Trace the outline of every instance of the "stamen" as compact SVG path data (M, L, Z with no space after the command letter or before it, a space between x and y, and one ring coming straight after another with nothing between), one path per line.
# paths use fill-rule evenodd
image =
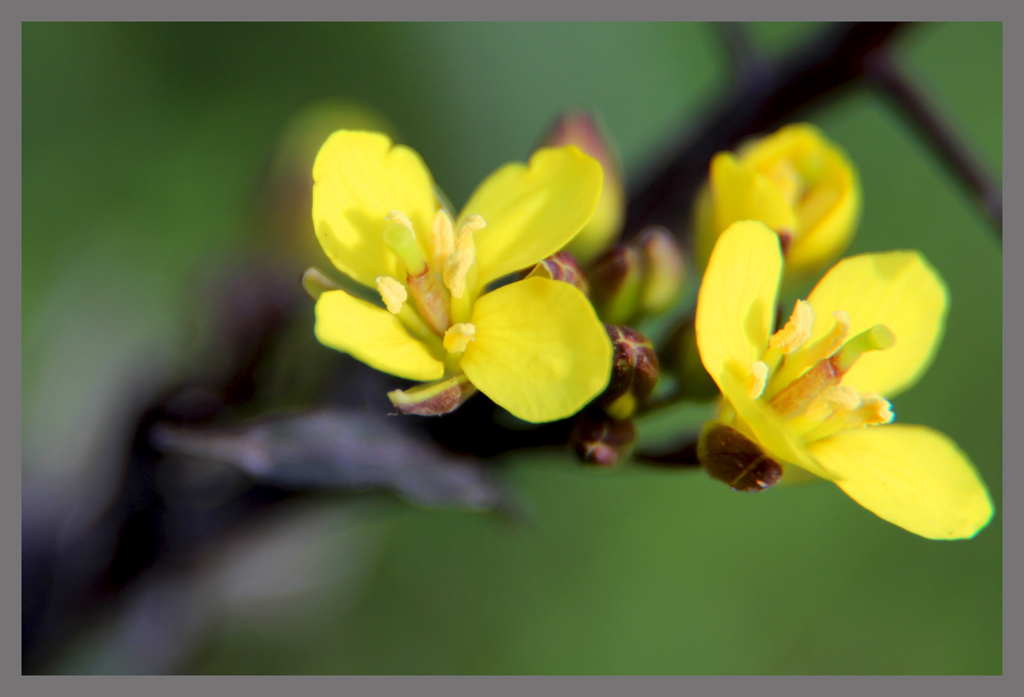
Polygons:
M783 354L790 354L799 349L811 336L815 317L813 309L807 301L797 300L790 318L784 327L771 336L769 340L769 347L777 349Z
M848 314L843 309L832 313L834 324L829 332L810 345L788 356L780 367L774 371L771 382L766 392L766 396L773 396L790 384L808 369L835 353L843 344L850 331L850 320Z
M838 384L841 377L836 371L832 360L826 359L817 362L810 370L777 393L769 401L769 405L785 418L791 418L806 412L811 403L828 388Z
M860 356L869 351L888 349L894 344L895 338L889 330L882 325L875 325L844 344L840 350L828 358L820 360L807 372L786 386L771 398L769 404L784 417L791 418L807 412L817 398L830 388L836 386Z
M470 323L459 323L453 325L445 332L443 342L446 349L451 353L461 353L465 351L470 341L474 340L476 330L474 325Z
M454 298L462 298L466 289L466 280L470 269L475 262L476 248L473 234L486 226L484 219L478 215L471 215L465 219L456 232L454 243L455 251L445 260L443 272L444 282Z
M881 425L891 423L894 418L890 403L884 398L876 394L865 394L861 395L863 402L861 406L855 413L856 418L860 421L860 424L849 424L852 425Z
M383 234L384 242L405 265L407 273L411 276L418 276L424 273L428 267L427 263L420 249L411 226L407 226L400 222L393 221L387 226ZM405 217L393 210L389 215L389 220L397 216Z
M467 217L458 228L455 237L455 250L462 251L471 247L475 250L475 244L473 234L486 227L486 221L480 216L475 214Z
M460 298L464 295L466 287L466 278L469 270L475 262L475 250L467 249L462 251L455 251L445 260L443 276L444 282L454 298Z
M435 216L430 238L433 267L438 270L443 270L445 260L449 257L454 250L454 242L453 223L451 218L445 210L439 210Z
M769 367L764 361L755 361L751 366L751 375L748 384L748 394L753 399L758 399L762 394L764 390L769 372Z
M406 288L400 282L393 278L388 276L378 276L375 280L379 292L389 312L396 315L401 311L402 305L408 298L408 294Z
M871 394L858 395L859 405L852 409L837 409L835 413L827 419L804 434L804 440L809 442L830 436L840 431L852 428L890 423L893 419L890 403L879 395Z
M851 411L861 405L861 399L858 393L852 387L841 385L833 385L826 390L808 406L806 413L808 421L822 421L838 411Z

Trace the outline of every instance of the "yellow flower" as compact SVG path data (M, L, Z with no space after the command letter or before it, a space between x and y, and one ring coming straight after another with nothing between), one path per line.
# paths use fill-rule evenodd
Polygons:
M949 539L971 537L987 524L993 511L988 492L966 455L947 436L923 426L889 425L894 417L887 399L911 387L928 367L941 337L948 299L943 281L917 251L899 251L850 257L833 266L804 301L798 301L790 319L778 332L771 333L783 263L778 236L760 222L742 221L723 232L711 256L698 299L695 323L697 342L703 364L724 396L720 419L760 445L771 458L833 481L858 503L883 518L923 537Z
M759 220L779 234L785 258L785 271L787 282L805 276L833 261L848 247L860 217L861 191L856 169L843 152L816 128L808 124L793 124L765 137L748 142L736 154L721 151L711 161L708 184L698 198L696 209L696 255L703 268L718 237L732 223L742 220Z
M450 403L452 393L468 397L467 382L518 417L533 423L571 416L604 389L609 379L612 355L609 337L583 293L568 283L533 277L484 292L492 281L532 265L561 249L591 217L600 194L602 173L598 163L574 147L538 150L527 165L512 163L497 170L480 185L455 221L438 201L432 177L417 153L379 133L340 131L328 138L314 164L313 216L317 237L332 262L353 280L378 291L387 310L339 290L322 293L317 301L315 334L323 345L348 353L378 370L413 380L442 382L390 395L401 410L422 413L406 406L416 398L444 393Z

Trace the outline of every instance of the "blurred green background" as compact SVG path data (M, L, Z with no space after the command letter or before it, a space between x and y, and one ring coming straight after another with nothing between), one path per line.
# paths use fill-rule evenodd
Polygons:
M457 207L498 164L526 157L551 118L568 107L597 108L618 146L628 178L643 171L670 140L728 87L728 64L713 26L693 24L23 24L23 225L22 229L23 473L26 482L63 482L90 475L82 458L123 415L123 392L186 359L198 277L254 253L254 209L259 183L292 117L322 99L355 100L386 115L403 141L420 152ZM755 496L737 494L699 472L586 471L565 455L520 455L507 476L531 507L531 524L513 528L488 515L426 510L375 499L341 510L294 511L290 520L313 519L291 537L261 544L265 560L250 577L287 567L320 582L226 594L215 627L183 671L265 673L1002 673L1002 512L973 542L928 542L874 517L831 485L801 487ZM927 424L950 434L977 464L1001 511L1001 248L968 196L881 99L859 90L808 116L851 154L864 183L865 217L851 252L920 248L945 277L952 297L946 341L922 383L894 403L898 421ZM946 111L998 179L1002 168L1002 29L1000 24L938 24L915 27L898 41L898 58ZM765 51L782 52L818 29L817 25L765 24L748 27ZM297 271L321 259L295 241ZM313 239L309 219L296 223L296 241ZM103 670L85 658L78 671Z

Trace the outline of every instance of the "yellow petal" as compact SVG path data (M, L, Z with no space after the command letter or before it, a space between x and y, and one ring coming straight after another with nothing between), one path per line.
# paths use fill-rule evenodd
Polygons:
M474 341L468 343L460 365L472 383L495 402L519 418L532 422L545 422L567 417L577 412L605 388L609 380L613 351L607 332L583 293L571 284L533 277L498 288L481 297L474 306L472 321L476 328Z
M437 380L444 374L444 365L433 356L425 344L413 338L398 318L385 310L338 290L321 293L315 307L316 322L315 331L317 339L326 346L347 353L374 368L397 376L414 380Z
M819 477L832 479L832 474L815 461L798 435L791 431L777 413L763 402L753 399L748 395L747 388L735 373L738 366L734 364L719 373L719 384L723 395L733 406L739 419L749 427L750 433L765 450L782 463L795 465ZM787 479L791 470L787 467Z
M722 386L719 377L728 361L733 361L746 370L763 355L773 325L776 295L782 268L782 258L777 235L760 222L744 221L732 225L721 235L710 259L702 281L697 304L695 321L696 339L702 361L708 373Z
M530 266L558 251L575 236L593 214L600 195L603 175L599 163L573 146L557 148L542 148L535 152L528 165L513 163L504 166L489 176L476 190L462 211L459 222L471 215L480 215L488 226L475 234L480 287L504 275Z
M710 170L710 181L714 207L714 223L716 231L722 231L735 222L743 220L759 220L776 232L787 231L791 234L795 232L796 220L793 210L781 191L771 180L759 173L751 166L738 160L731 153L723 152L713 158Z
M881 254L865 254L844 259L834 266L807 297L818 319L811 340L815 341L830 328L832 322L820 320L837 310L846 310L851 322L850 335L855 336L876 324L885 325L895 335L895 345L890 349L863 354L843 379L843 383L862 392L875 392L889 398L907 389L915 383L928 367L938 346L943 331L947 304L947 290L940 276L917 251L898 251Z
M786 255L787 278L797 278L820 268L845 251L856 229L861 209L861 190L856 168L840 147L833 143L815 125L790 124L767 136L749 141L738 151L740 159L758 172L770 178L780 167L791 170L806 188L802 193L798 192L794 204L796 235Z
M988 523L993 513L993 506L987 489L967 457L954 442L943 434L922 426L892 425L849 430L810 444L811 453L839 477L835 483L857 502L880 517L916 534L933 539L958 539L972 537Z
M395 256L383 243L383 231L388 224L384 216L397 209L411 220L423 253L429 254L429 236L436 208L431 175L417 153L405 146L394 146L385 134L356 131L338 131L332 135L322 147L314 163L313 218L317 236L326 254L340 270L362 284L373 287L377 276L396 276Z
M843 152L831 144L823 143L822 156L826 161L825 172L797 208L798 229L801 231L787 255L787 268L797 276L821 268L824 264L839 256L849 245L859 223L862 206L862 195L856 168Z

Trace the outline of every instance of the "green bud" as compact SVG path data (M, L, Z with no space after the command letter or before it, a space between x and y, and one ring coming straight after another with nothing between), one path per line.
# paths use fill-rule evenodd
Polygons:
M613 466L629 458L632 453L636 438L636 429L632 419L618 420L609 417L600 410L591 408L580 413L575 420L570 437L570 442L581 461L585 463L605 467Z
M759 445L732 427L716 421L706 423L698 440L697 453L699 461L711 477L727 483L734 490L748 492L762 491L776 484L783 474L782 466L766 454Z
M643 284L640 300L640 312L647 315L659 314L669 309L678 298L685 279L685 259L683 251L677 240L666 228L653 226L643 230L636 243L642 254L644 265Z
M643 404L653 391L659 378L659 368L658 359L652 344L643 334L629 327L605 325L612 342L614 353L610 382L604 393L597 399L597 404L602 407L606 414L614 419L623 420L631 418L639 407Z
M640 305L641 293L643 289L643 260L640 252L632 246L616 245L597 260L588 275L591 289L590 297L599 316L605 323L615 325L626 324L636 313Z

